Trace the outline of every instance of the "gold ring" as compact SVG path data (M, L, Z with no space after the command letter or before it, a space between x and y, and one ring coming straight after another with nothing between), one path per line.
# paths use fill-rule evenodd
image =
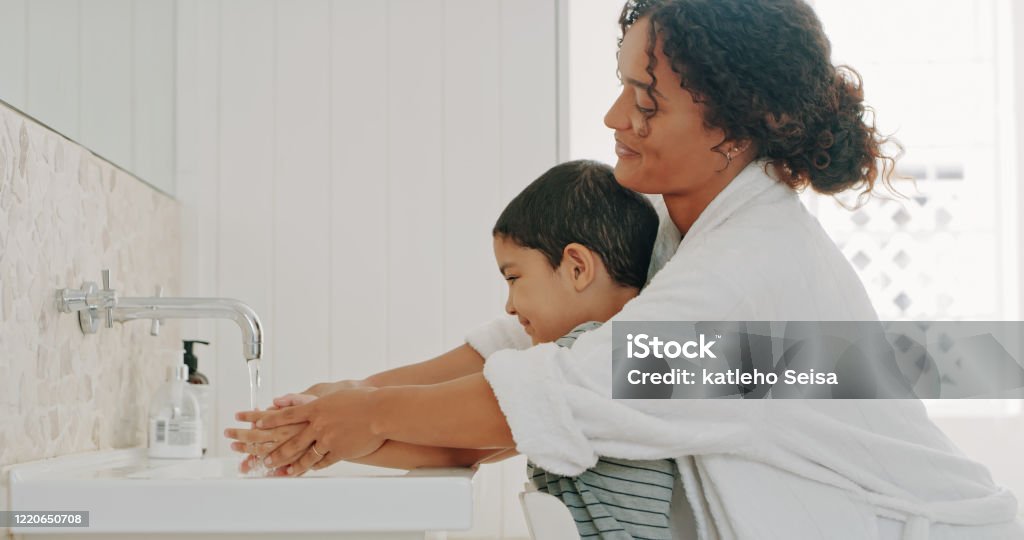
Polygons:
M325 457L325 454L321 454L316 448L315 443L315 441L311 446L312 451L319 457L321 458Z

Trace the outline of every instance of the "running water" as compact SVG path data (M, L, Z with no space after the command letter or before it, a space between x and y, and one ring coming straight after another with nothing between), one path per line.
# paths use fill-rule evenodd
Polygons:
M247 365L249 373L250 389L250 410L258 410L258 402L259 390L261 386L260 367L260 359L247 360ZM253 477L267 477L268 471L261 458L257 458L251 467L248 476Z
M260 359L254 359L252 360L247 360L247 367L249 372L250 392L250 410L257 410L257 399L258 391L261 387L260 368Z

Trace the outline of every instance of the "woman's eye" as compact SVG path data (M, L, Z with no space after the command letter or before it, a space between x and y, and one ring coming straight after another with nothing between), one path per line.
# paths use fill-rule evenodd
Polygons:
M655 114L655 109L651 108L645 108L638 104L636 104L636 109L641 113L645 115Z

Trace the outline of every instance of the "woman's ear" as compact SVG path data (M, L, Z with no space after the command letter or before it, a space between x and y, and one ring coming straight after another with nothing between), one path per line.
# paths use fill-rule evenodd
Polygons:
M577 292L581 292L595 280L597 276L598 257L593 251L579 243L571 243L564 248L561 266Z

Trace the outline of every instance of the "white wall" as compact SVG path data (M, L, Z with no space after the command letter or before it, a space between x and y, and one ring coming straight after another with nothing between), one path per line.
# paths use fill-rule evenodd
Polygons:
M493 262L489 230L505 202L557 160L556 4L549 0L314 0L295 2L264 0L179 0L178 195L186 207L183 288L187 294L236 297L253 305L267 328L263 404L275 395L300 390L317 381L362 377L387 368L425 359L461 343L465 331L502 313L504 286ZM217 387L218 433L233 423L232 413L248 407L247 379L237 327L206 323L186 327L186 336L212 338L213 350L199 352L200 366ZM481 474L477 524L469 535L490 538L527 536L516 496L526 476L522 460L489 468ZM228 453L226 440L219 440L218 452Z
M0 98L62 134L167 193L174 193L174 119L175 23L176 0L137 2L128 0L0 0Z
M618 17L624 4L623 0L564 0L567 5L567 39L568 43L566 121L569 142L567 155L563 159L593 159L612 164L616 162L613 133L604 125L603 116L621 91L616 72L617 41L620 35Z

